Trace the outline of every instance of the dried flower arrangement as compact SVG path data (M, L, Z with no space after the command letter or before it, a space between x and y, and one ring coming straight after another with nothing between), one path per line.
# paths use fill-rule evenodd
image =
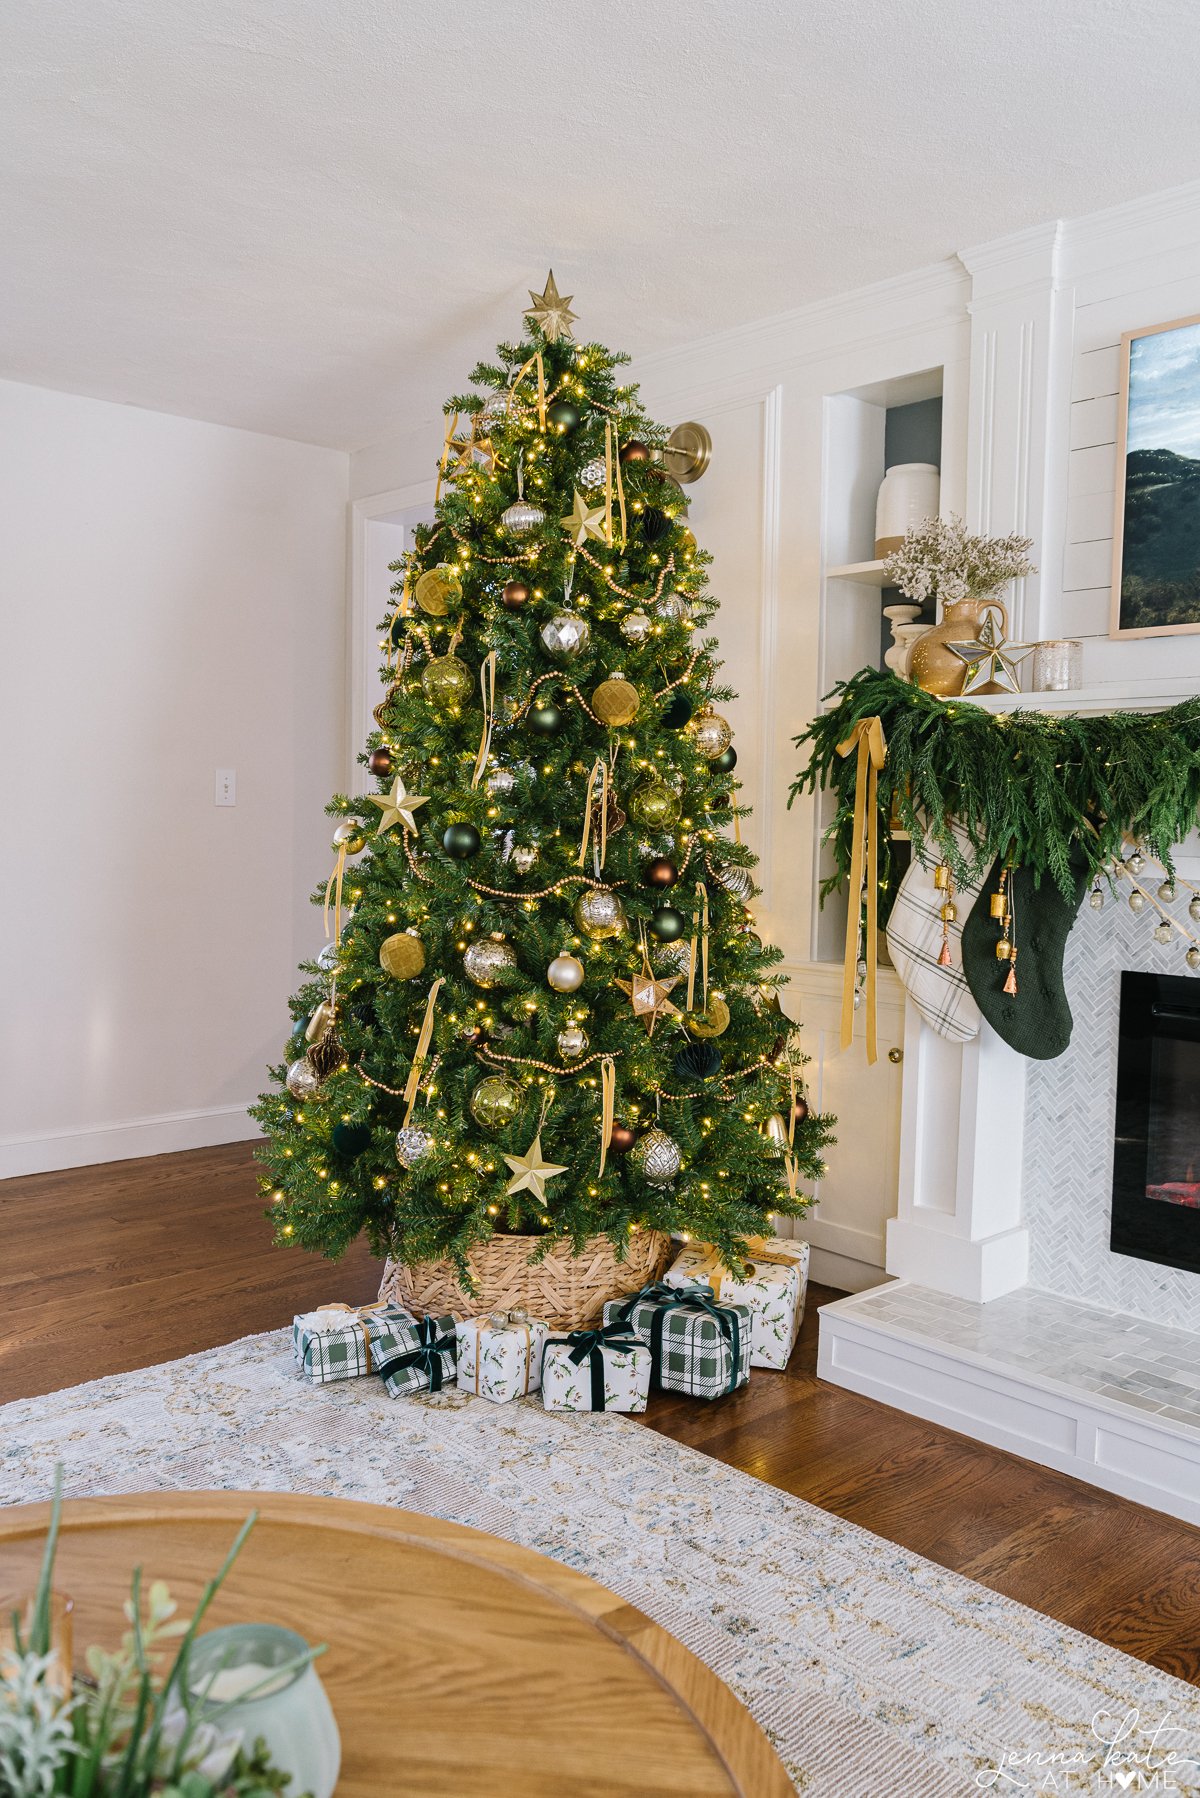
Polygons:
M908 531L901 546L885 559L885 583L899 588L914 603L923 604L933 596L944 606L966 598L986 599L996 597L1009 580L1037 572L1028 557L1033 540L1014 533L1000 538L969 534L961 517L952 516L927 519Z

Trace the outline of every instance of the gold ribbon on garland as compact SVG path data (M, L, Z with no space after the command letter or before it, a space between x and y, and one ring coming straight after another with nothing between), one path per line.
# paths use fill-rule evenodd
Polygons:
M537 351L528 359L512 382L509 391L513 396L520 382L529 371L536 366L537 382L537 403L539 428L544 434L546 427L546 395L544 366L541 352Z
M420 1087L424 1061L428 1051L432 1035L436 1002L445 977L438 977L431 987L407 1082L402 1095L406 1106L403 1122L405 1128L409 1125Z
M609 764L599 755L593 765L589 778L585 801L585 814L581 844L577 865L580 869L584 869L591 828L593 805L598 801L599 808L597 829L598 849L598 867L603 870L607 851L608 808L609 798Z
M702 973L702 1009L707 1006L709 968L709 942L710 934L708 887L700 879L696 883L697 906L692 915L693 931L690 948L687 995L687 1009L689 1013L694 1007L695 981L698 952L700 957Z
M849 736L836 747L842 757L857 753L853 823L853 838L845 951L840 1041L843 1051L852 1044L859 937L864 905L866 913L864 942L867 1064L877 1060L877 932L878 910L878 774L886 760L886 742L881 718L877 715L858 720Z
M601 1061L601 1100L599 1177L604 1174L608 1149L610 1145L615 1118L615 1092L616 1088L615 1065L613 1057L605 1055Z
M497 651L491 650L480 666L480 682L484 721L482 733L471 782L472 789L477 786L485 770L490 752L494 724Z
M613 522L613 510L614 488L619 508L622 546L627 536L627 518L617 434L612 421L608 418L605 426L605 542L610 549L614 545Z

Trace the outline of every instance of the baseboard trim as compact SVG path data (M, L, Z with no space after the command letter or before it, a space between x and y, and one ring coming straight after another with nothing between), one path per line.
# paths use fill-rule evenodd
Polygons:
M815 1283L841 1291L855 1293L877 1287L888 1282L889 1277L882 1266L816 1246L809 1234L808 1220L800 1220L798 1227L802 1235L810 1241L810 1279Z
M258 1126L248 1115L247 1103L187 1110L86 1129L70 1129L39 1137L11 1138L0 1141L0 1179L207 1147L251 1139L261 1133Z

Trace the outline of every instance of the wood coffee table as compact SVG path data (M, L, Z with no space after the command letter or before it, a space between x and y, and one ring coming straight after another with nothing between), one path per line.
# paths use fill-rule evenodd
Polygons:
M482 1532L377 1505L275 1493L164 1493L66 1502L54 1584L75 1600L75 1643L116 1643L134 1565L165 1581L188 1613L248 1513L260 1516L205 1625L254 1620L280 1623L329 1648L318 1664L340 1726L344 1757L338 1793L346 1798L472 1798L512 1792L535 1798L781 1798L795 1788L761 1730L726 1686L671 1635L600 1585L555 1561ZM32 1589L50 1509L41 1504L0 1511L0 1593Z

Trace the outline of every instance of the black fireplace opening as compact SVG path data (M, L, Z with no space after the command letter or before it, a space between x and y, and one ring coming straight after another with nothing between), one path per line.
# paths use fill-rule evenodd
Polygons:
M1110 1247L1116 1252L1192 1272L1200 1272L1200 980L1125 971L1121 976L1118 1069Z

